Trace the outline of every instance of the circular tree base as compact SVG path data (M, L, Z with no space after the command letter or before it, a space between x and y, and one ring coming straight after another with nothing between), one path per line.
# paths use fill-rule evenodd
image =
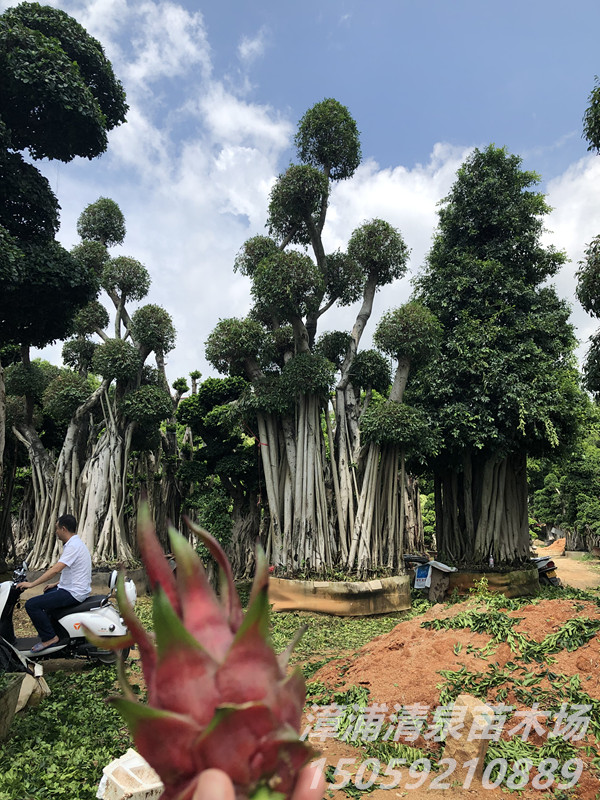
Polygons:
M406 575L361 582L329 581L312 581L278 578L270 578L269 583L269 600L274 611L288 611L299 610L343 616L366 616L390 613L407 610L411 607L410 586L410 578Z
M482 578L486 578L488 583L488 591L493 592L500 592L509 598L534 595L538 593L539 589L538 573L536 569L518 570L506 573L492 572L459 572L450 574L448 592L451 593L456 589L459 595L466 595Z
M18 701L21 684L26 673L5 673L8 680L0 691L0 742L7 738L9 729L15 715Z

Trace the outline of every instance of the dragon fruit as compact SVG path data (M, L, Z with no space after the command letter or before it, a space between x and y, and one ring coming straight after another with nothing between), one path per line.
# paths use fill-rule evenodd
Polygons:
M201 538L219 566L219 598L213 591L201 561L189 542L176 531L170 530L170 541L177 565L176 579L167 563L145 504L140 510L138 528L140 550L153 590L154 638L146 632L126 599L122 577L116 587L119 606L130 635L113 640L112 647L117 650L137 643L147 686L147 705L138 702L126 681L122 664L119 674L126 696L112 701L127 722L138 750L159 775L165 786L163 800L191 800L201 771L213 767L225 771L233 781L237 799L290 797L300 770L312 756L311 747L300 739L298 733L305 696L305 684L300 670L287 671L287 662L297 636L284 653L277 657L269 641L268 568L263 551L258 548L256 570L247 612L243 613L228 560L218 542L210 534L187 521L188 526Z

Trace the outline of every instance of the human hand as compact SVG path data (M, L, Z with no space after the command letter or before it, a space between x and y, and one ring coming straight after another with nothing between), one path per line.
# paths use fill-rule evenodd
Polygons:
M22 591L29 588L32 588L33 584L32 582L28 581L24 581L17 584L16 587Z
M218 769L207 769L200 774L192 800L235 800L235 791L232 781L226 773ZM312 763L304 767L300 773L291 800L322 800L325 789L325 780L323 772L317 767Z
M46 592L57 587L58 585L58 583L53 583L55 584L50 584L45 586L43 591Z

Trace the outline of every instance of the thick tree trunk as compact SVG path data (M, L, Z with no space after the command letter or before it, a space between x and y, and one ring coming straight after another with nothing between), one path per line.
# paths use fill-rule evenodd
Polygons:
M526 454L517 454L503 459L476 459L468 454L463 460L462 469L448 470L435 474L436 518L436 534L439 558L455 565L489 568L491 564L504 567L516 566L528 560L530 545L528 525Z
M4 369L0 361L0 509L4 507L3 498L4 490L4 454L6 442L6 399L4 375Z

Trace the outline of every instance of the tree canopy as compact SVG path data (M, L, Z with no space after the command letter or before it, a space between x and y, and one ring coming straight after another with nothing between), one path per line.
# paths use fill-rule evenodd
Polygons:
M73 314L98 292L97 278L89 261L68 253L54 239L59 223L59 204L48 182L33 165L26 161L20 151L26 151L34 159L49 158L67 162L78 156L93 158L107 150L107 132L124 121L127 108L123 87L116 78L100 43L88 34L83 27L63 11L36 3L22 3L5 11L0 17L0 341L40 346L68 335Z
M10 146L15 150L27 149L34 158L50 158L67 162L78 156L93 158L104 152L107 146L107 131L124 122L127 109L122 85L116 78L100 43L88 34L83 27L63 11L36 3L22 3L6 10L0 18L0 99L1 117L9 132Z

